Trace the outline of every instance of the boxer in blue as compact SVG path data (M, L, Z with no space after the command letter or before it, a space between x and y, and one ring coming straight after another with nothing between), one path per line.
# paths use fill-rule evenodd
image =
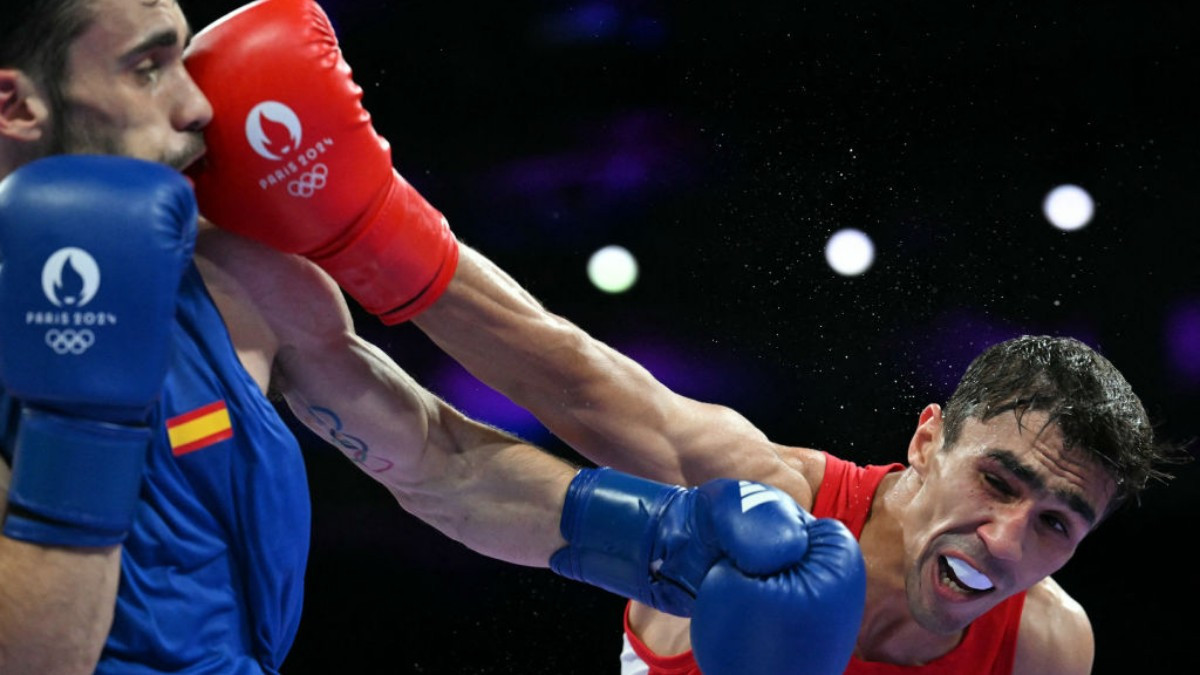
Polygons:
M264 100L235 115L249 149L277 165L251 176L250 192L230 191L234 204L206 201L201 212L230 219L230 231L275 186L303 199L322 189L383 189L384 200L366 215L404 213L405 185L392 179L386 147L362 121L356 91L321 10L308 0L264 0L198 35L186 69L183 53L192 33L174 0L36 0L6 4L0 28L0 428L4 460L0 465L0 670L6 673L276 673L296 633L308 547L309 503L300 449L265 396L269 389L281 394L298 417L391 491L402 506L479 552L516 563L543 567L682 616L692 615L715 646L730 627L753 615L811 654L807 663L739 663L739 673L838 672L848 659L861 616L866 583L861 554L852 536L836 521L814 519L781 490L723 479L688 490L603 469L578 470L506 434L469 420L416 384L383 353L357 336L334 276L350 284L372 257L404 256L366 222L355 245L293 243L317 263L268 248L198 218L195 197L180 169L212 188L199 159L215 110L192 76L255 64L278 79L295 70L303 92L329 85L343 95L293 117L294 109ZM455 269L432 227L430 277L363 303L390 323L410 317L437 298ZM262 116L297 132L327 109L352 129L309 128L307 145L277 149L251 133ZM273 67L237 52L249 34L275 36Z

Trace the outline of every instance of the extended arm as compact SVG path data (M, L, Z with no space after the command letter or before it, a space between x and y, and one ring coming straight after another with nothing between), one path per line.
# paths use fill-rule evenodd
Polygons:
M726 407L700 402L671 391L638 363L591 336L568 320L549 312L507 274L477 252L463 246L457 273L442 298L414 320L434 341L478 377L535 414L548 428L593 461L660 480L693 484L721 476L739 476L774 483L802 501L810 493L797 475L782 464L772 443L742 415Z
M331 333L312 345L313 351L295 343L280 353L281 385L290 408L314 431L350 457L360 469L385 486L405 509L478 552L514 563L545 567L551 553L565 544L557 530L565 490L575 472L572 467L504 433L467 418L412 381L390 358L348 331Z
M272 388L282 393L291 409L311 430L348 456L364 472L386 487L408 511L471 548L490 556L527 565L545 566L552 552L563 545L557 526L563 498L575 468L505 433L469 419L417 384L387 355L355 334L349 312L338 287L314 265L296 256L282 255L244 239L218 231L206 231L200 240L201 270L216 296L236 299L223 305L227 323L234 327L251 325L254 312L264 317L272 339L237 337L239 344L269 344L262 350L274 353Z

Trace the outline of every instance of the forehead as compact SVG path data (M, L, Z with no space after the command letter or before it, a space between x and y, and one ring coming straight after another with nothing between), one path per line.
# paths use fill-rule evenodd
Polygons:
M1049 494L1058 496L1067 501L1080 498L1097 514L1103 514L1116 491L1115 481L1098 459L1089 455L1086 450L1065 447L1063 434L1057 425L1048 423L1046 412L1029 411L1020 416L1015 411L1003 413L984 422L976 418L967 418L954 451L974 461L991 461L1017 473L1018 477L1040 486Z
M87 29L76 41L71 49L93 56L109 53L121 54L134 47L148 36L165 31L176 31L182 36L186 34L187 24L179 4L173 0L91 0L87 5L93 19Z

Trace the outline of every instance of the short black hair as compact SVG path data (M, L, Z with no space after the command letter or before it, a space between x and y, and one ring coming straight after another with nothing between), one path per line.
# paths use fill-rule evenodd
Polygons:
M1186 461L1179 448L1158 441L1143 405L1125 378L1110 361L1084 343L1069 337L1023 336L990 346L970 364L943 412L945 447L952 448L967 417L986 421L1010 410L1019 416L1032 410L1048 414L1048 424L1055 424L1062 432L1066 449L1084 451L1106 468L1118 488L1108 512L1140 493L1151 480L1165 481L1172 476L1160 468L1162 464Z
M22 70L46 90L52 112L58 114L64 107L64 88L69 48L88 29L95 17L91 5L93 0L16 0L5 3L3 18L0 22L0 68L12 68Z

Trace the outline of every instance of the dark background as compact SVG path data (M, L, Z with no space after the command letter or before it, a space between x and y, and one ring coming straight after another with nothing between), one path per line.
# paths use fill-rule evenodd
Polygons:
M659 2L325 1L379 130L392 141L397 168L449 217L459 237L497 261L549 307L639 360L677 391L737 408L777 442L827 449L860 462L899 461L924 403L945 400L968 361L989 343L1024 333L1069 334L1095 346L1122 369L1169 440L1196 437L1200 407L1200 274L1197 270L1197 55L1193 47L1200 11L1190 2ZM308 450L315 519L306 609L285 673L618 673L621 600L551 575L483 559L404 514L385 492L306 432L298 431ZM1200 480L1194 464L1098 529L1056 578L1087 608L1097 634L1097 673L1191 671L1198 585L1192 566ZM460 407L567 457L571 453L529 418L467 377L410 325L388 329L359 314L360 330L429 387ZM642 267L638 284L626 295L608 296L590 287L584 272L590 253L613 242L631 249ZM821 252L829 234L846 226L865 230L877 244L877 263L861 277L843 278L829 270ZM1044 194L1062 182L1082 185L1096 198L1096 217L1080 232L1058 232L1040 214ZM197 29L240 3L184 1Z

